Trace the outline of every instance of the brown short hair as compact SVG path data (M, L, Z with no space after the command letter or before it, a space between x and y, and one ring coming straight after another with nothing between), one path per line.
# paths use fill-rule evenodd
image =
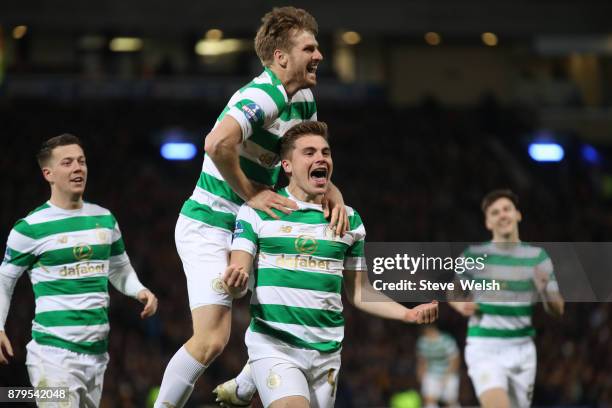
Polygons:
M510 200L518 210L519 199L517 195L513 191L509 189L496 189L486 194L481 203L481 207L482 211L485 215L488 208L496 201L501 198L506 198Z
M66 133L58 136L53 137L45 141L42 145L36 156L39 165L42 169L47 164L52 155L52 151L56 148L62 146L71 145L75 144L83 148L81 140L78 137L71 134Z
M313 16L303 9L297 8L290 6L275 8L263 16L261 25L257 32L255 39L255 50L264 67L271 65L274 59L274 51L277 49L288 51L291 47L291 35L296 31L306 30L316 36L318 33L318 25Z
M317 135L322 137L326 140L328 140L328 128L326 122L314 121L305 121L291 127L284 135L281 139L280 144L280 154L281 158L286 158L295 147L295 141L304 136L309 135Z

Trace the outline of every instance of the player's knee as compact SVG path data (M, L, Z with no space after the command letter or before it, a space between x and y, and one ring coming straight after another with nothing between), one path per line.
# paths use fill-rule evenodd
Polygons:
M222 353L227 343L228 339L222 336L207 335L207 336L194 334L194 335L189 342L191 347L188 347L193 350L194 357L204 364L210 364L218 355Z

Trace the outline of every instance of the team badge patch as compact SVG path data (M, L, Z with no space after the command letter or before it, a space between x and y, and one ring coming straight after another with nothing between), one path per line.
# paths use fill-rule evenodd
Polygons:
M222 280L219 278L214 278L211 285L213 290L218 293L225 293L225 290L223 286Z
M264 114L263 110L260 106L255 103L250 103L242 106L241 110L249 122L253 125L259 122L262 122L264 118Z
M280 375L277 374L272 371L271 370L267 378L266 384L269 389L273 389L278 388L281 384L281 379Z
M235 239L235 238L239 237L240 234L244 232L244 228L241 222L237 220L235 223L235 226L233 234L233 238Z

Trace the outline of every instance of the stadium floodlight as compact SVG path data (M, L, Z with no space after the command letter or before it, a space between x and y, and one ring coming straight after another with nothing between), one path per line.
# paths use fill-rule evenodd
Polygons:
M194 158L197 153L197 148L193 143L183 142L167 142L161 145L160 152L163 158L167 160L190 160Z
M143 46L143 39L136 37L116 37L111 40L109 44L110 50L114 52L133 52L140 51Z
M601 157L599 153L593 146L588 144L584 144L581 148L581 154L583 159L587 162L591 164L600 164L601 162Z
M557 162L561 161L564 157L564 150L562 146L557 143L551 142L537 142L529 144L528 152L530 156L534 161L541 162Z

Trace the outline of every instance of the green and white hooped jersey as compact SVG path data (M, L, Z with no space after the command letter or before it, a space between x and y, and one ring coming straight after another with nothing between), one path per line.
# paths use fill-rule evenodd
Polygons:
M287 196L298 203L299 208L287 215L277 211L280 219L276 220L262 212L243 205L238 213L232 249L245 251L256 257L255 284L251 299L251 323L248 332L265 334L293 347L317 350L321 352L333 352L340 349L344 333L344 320L342 312L341 290L343 285L343 270L367 271L364 253L365 231L359 214L347 206L351 229L342 238L334 235L319 205L302 202L289 195L285 189L278 193ZM246 344L251 348L247 333Z
M280 170L279 141L283 134L295 124L308 120L316 120L316 106L311 89L300 90L289 100L282 83L270 69L266 68L264 72L234 94L218 118L215 127L227 115L233 117L241 127L243 142L239 149L240 167L250 180L269 186L276 184ZM223 179L210 157L205 156L201 173L191 197L186 201L181 210L181 214L211 226L228 230L233 230L236 215L243 201Z
M509 244L498 244L489 242L478 245L470 246L462 255L467 258L483 257L485 266L482 272L474 269L463 274L462 279L472 279L483 282L491 282L494 278L500 285L502 290L495 292L495 301L491 301L491 295L477 292L473 294L474 300L478 305L478 312L469 318L468 327L468 342L472 343L476 341L491 341L520 342L528 340L535 335L535 330L532 325L533 308L539 296L534 283L534 275L536 268L549 274L549 282L546 290L552 292L558 291L558 285L554 274L551 260L544 249L523 243Z
M457 355L458 351L458 348L454 338L447 334L441 332L437 338L430 338L426 336L421 336L417 341L417 354L426 360L427 364L427 372L439 375L446 374L449 367L451 358Z
M107 351L109 330L108 311L109 304L108 283L109 272L130 263L117 222L110 211L97 205L85 202L79 210L67 210L59 208L47 202L16 223L9 235L4 259L0 267L0 274L17 279L25 271L29 272L35 299L35 316L32 322L32 338L39 344L58 347L85 354L99 354Z

